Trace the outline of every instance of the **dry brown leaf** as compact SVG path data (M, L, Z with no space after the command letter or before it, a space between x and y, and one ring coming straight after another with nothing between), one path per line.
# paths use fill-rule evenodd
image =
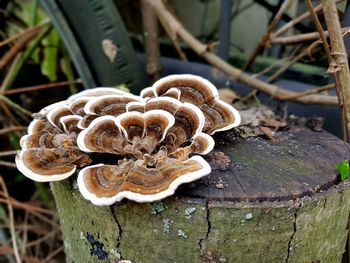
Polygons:
M262 120L261 119L260 123L263 127L264 126L280 129L281 128L285 128L289 125L286 122L277 120L278 119L271 118L267 118Z
M113 63L117 55L118 49L116 45L112 42L113 41L109 39L105 39L103 40L102 41L102 48L106 56L107 56L111 63Z
M275 140L272 132L270 128L264 126L260 126L259 128L264 134L267 138L271 140Z
M220 99L221 99L226 102L230 104L231 104L236 101L241 99L241 97L237 95L234 91L228 88L223 88L218 90Z
M275 115L271 109L266 106L262 105L259 106L253 107L252 107L246 110L241 110L240 113L242 119L241 124L242 125L248 125L254 127L259 126L260 121L265 119L268 118L273 118Z

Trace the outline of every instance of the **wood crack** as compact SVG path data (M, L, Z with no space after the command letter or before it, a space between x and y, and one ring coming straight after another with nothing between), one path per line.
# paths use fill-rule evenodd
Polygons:
M116 223L118 228L118 233L116 247L117 253L119 253L120 259L123 259L121 252L120 245L121 247L121 242L123 234L122 228L120 223L118 219L115 211L114 206L110 206L112 216Z
M287 254L286 258L285 263L288 263L289 262L290 252L292 249L292 242L295 234L297 230L297 216L298 208L296 208L293 216L293 233L291 235L290 239L288 243L288 247Z
M204 253L203 248L203 241L208 239L209 235L211 231L210 213L209 208L209 202L207 199L205 205L206 210L206 214L207 230L205 236L199 240L198 244L200 255L201 257Z

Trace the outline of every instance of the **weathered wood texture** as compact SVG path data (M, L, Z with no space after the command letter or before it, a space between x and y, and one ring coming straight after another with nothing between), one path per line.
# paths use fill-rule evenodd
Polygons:
M207 157L213 168L212 174L203 180L181 187L175 196L156 203L142 204L126 201L119 203L112 207L97 207L84 200L77 189L75 179L54 183L52 185L60 217L67 257L67 262L117 262L120 258L129 260L134 263L141 262L325 262L340 262L345 246L348 231L347 226L350 208L350 188L348 183L338 183L335 165L345 159L349 158L349 146L325 132L319 133L301 130L279 133L275 142L257 138L245 140L234 138L232 131L216 135L216 147L214 153Z

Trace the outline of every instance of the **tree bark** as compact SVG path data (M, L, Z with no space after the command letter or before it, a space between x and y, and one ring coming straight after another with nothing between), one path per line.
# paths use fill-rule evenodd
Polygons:
M340 262L346 245L348 216L350 211L350 183L338 183L338 175L333 166L349 156L349 149L347 144L325 132L318 133L302 130L294 130L290 132L277 133L274 143L260 138L244 139L234 138L233 132L218 133L215 138L217 145L213 152L206 157L213 171L208 177L178 189L176 195L154 203L139 203L124 201L109 207L96 207L81 197L74 178L66 181L51 183L59 213L64 239L67 262L117 262L122 259L135 263L142 262L317 262Z

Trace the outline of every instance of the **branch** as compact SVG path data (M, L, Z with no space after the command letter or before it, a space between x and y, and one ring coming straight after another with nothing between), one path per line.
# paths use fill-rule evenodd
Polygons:
M9 216L9 223L11 236L12 242L12 247L14 252L15 258L17 263L21 263L21 260L19 254L16 238L14 218L13 207L9 199L11 199L10 198L5 182L0 174L0 185L4 193L5 197L7 201L7 204Z
M26 130L28 128L24 126L11 126L9 127L8 127L0 129L0 135L3 135L11 132L22 131Z
M45 89L60 87L64 86L68 86L72 84L79 84L83 82L79 79L75 80L71 80L59 82L45 84L27 87L20 88L16 88L9 90L0 91L0 95L7 95L19 93L30 92Z
M19 105L13 102L9 99L6 97L2 95L0 95L0 101L3 101L4 102L14 109L26 115L30 116L32 115L31 112L30 112Z
M267 43L268 45L277 44L282 44L287 45L296 44L307 41L315 40L319 39L319 32L311 32L313 33L308 33L290 36L274 38L271 38L269 42ZM341 27L341 32L344 33L350 30L350 27L343 27L342 29ZM325 37L329 37L329 33L328 31L324 31L324 33Z
M23 32L26 34L22 34L9 51L5 53L5 55L1 58L0 63L0 71L15 58L18 53L23 50L30 41L42 30L43 26L41 24L40 26L36 26L25 31Z
M306 12L296 17L281 27L274 33L272 34L271 38L275 38L280 35L282 34L295 25L299 23L309 17L310 15L309 11L306 11ZM313 8L314 12L317 13L323 10L321 5L317 5L317 6ZM344 1L345 0L336 0L336 4L337 3Z
M282 74L290 67L300 60L301 59L309 54L309 48L307 47L299 54L295 56L289 60L288 61L288 62L281 67L271 76L265 81L269 83L270 83L274 81L276 79ZM312 50L310 51L311 53L312 51Z
M323 85L325 86L313 88L288 97L283 98L283 100L294 100L308 95L315 94L325 91L335 88L335 84L333 83L325 85Z
M142 0L140 1L141 5L142 16L143 28L143 36L145 49L146 61L146 70L149 77L152 83L159 79L161 70L160 59L160 54L158 36L158 25L157 18L152 7L147 1Z
M192 36L165 7L162 1L154 0L147 0L155 9L158 17L163 26L168 28L170 27L174 29L173 33L178 36L200 56L207 60L211 64L232 77L235 80L250 86L258 90L268 94L275 99L280 99L284 97L299 94L296 92L292 92L274 85L267 83L258 79L255 79L221 59L213 53L207 50L207 46L202 43ZM319 95L309 95L295 100L300 103L307 104L338 105L337 97L333 96Z
M321 24L316 13L315 13L311 0L305 0L306 5L309 10L310 14L319 34L320 38L321 39L324 46L324 49L328 58L329 60L330 58L330 51L328 43L327 38L325 35Z
M38 28L40 28L43 26L41 25L37 26L34 26L27 29L21 32L7 38L0 42L0 47L1 47L8 44L25 35L29 34L38 30Z
M344 123L344 139L349 142L350 140L350 75L348 61L343 39L340 23L335 2L332 0L323 0L322 4L326 23L329 33L330 42L331 46L330 59L329 64L328 73L332 73L335 80L339 102L339 105L341 110Z
M281 18L285 10L289 5L291 1L292 0L285 0L269 25L266 33L261 36L253 52L245 63L242 68L243 71L247 70L253 63L256 57L263 52L267 42L269 41L271 33Z

